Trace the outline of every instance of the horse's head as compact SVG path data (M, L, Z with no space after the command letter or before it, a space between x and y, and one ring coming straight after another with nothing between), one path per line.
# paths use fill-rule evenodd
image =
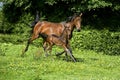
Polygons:
M81 19L82 14L83 13L80 14L76 15L78 14L74 14L74 16L73 16L71 21L72 21L78 32L82 31L81 30L81 25L82 17Z

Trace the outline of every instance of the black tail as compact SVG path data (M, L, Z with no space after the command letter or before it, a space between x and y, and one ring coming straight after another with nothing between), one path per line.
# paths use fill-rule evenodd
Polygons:
M39 11L36 11L36 17L35 22L38 22L40 17L39 15Z
M40 19L39 12L40 11L36 11L36 15L34 20L31 24L31 27L34 27L39 20Z

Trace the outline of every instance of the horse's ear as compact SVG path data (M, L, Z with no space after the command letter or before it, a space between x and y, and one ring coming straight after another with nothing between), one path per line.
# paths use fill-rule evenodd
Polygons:
M83 14L84 13L80 13L79 17L80 15L80 18Z

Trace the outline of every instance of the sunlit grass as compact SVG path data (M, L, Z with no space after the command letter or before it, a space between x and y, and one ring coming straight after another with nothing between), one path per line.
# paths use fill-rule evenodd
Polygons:
M22 51L25 47L26 46L22 44L16 45L12 44L0 43L1 47L1 53L5 53L5 56L4 56L0 54L0 80L119 80L120 78L120 72L119 74L120 68L120 60L119 56L112 56L104 55L101 53L97 53L93 51L81 50L75 49L77 50L73 50L73 54L77 59L78 62L75 63L70 61L68 62L64 59L64 55L60 56L62 57L57 57L55 56L55 52L60 51L62 50L58 48L54 48L52 54L52 56L45 57L43 49L40 47L38 47L38 48L32 45L30 47L24 58L20 57L20 55Z

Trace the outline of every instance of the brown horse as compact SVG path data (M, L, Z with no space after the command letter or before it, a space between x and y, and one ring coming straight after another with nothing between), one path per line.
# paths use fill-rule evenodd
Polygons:
M53 42L52 44L55 43L57 43L53 41L54 40L56 40L54 39L61 41L59 42L63 41L59 39L56 37L61 37L59 36L63 35L64 30L67 30L67 34L69 35L67 35L69 39L71 39L73 30L74 30L74 29L76 25L77 30L80 31L81 30L80 26L81 28L81 19L82 13L79 15L75 15L72 17L71 17L69 21L65 23L54 23L45 21L39 22L36 24L33 30L33 32L32 36L28 41L27 45L24 52L23 51L22 56L24 56L24 54L28 49L29 45L32 41L40 36L42 36L42 37L44 40L44 48L45 48L47 43L49 43L50 45L50 41L48 41L52 39ZM68 29L65 29L65 27L66 25ZM68 50L70 49L65 49ZM69 52L71 51L66 51Z

